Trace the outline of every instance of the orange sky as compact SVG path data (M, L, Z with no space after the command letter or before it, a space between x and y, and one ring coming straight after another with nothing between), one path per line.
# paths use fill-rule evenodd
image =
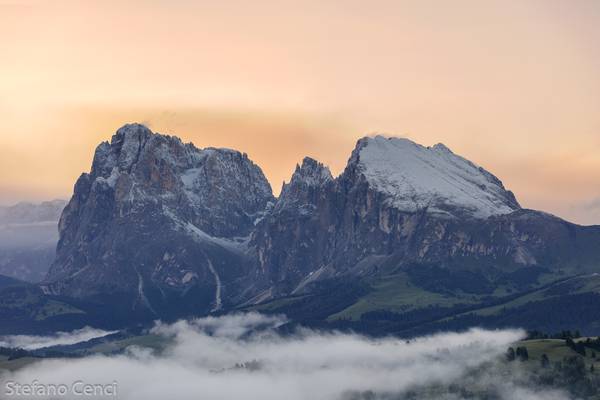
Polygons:
M495 173L526 207L541 209L580 223L600 223L600 2L594 0L436 1L203 1L85 2L0 0L0 203L69 196L76 177L89 169L94 147L127 121L147 122L153 130L177 135L200 146L229 146L247 152L264 170L277 193L303 155L310 155L330 165L335 174L342 169L357 138L375 132L406 136L427 146L439 142Z

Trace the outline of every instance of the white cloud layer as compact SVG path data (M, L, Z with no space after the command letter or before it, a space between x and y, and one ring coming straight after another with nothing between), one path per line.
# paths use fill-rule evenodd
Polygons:
M410 389L439 383L446 384L463 379L467 371L493 361L503 353L509 345L523 336L523 332L516 330L489 331L474 329L464 333L447 333L414 339L408 342L394 338L372 339L357 335L337 333L321 333L303 329L293 335L283 336L270 329L284 323L285 319L251 314L181 321L171 325L157 324L152 333L172 339L169 346L160 354L153 354L149 349L131 348L124 354L116 356L96 356L80 359L43 361L3 377L3 381L54 383L69 384L78 380L94 384L107 384L118 381L118 398L128 400L200 399L231 400L306 400L359 399L361 394L371 390L377 398L395 398ZM510 377L489 375L483 378L498 387L503 399L564 399L559 393L538 391L513 383ZM447 399L461 399L457 394L448 394ZM244 363L246 368L237 368Z
M25 335L3 336L0 337L0 347L17 347L29 350L35 350L47 347L61 345L69 345L87 341L92 339L106 336L118 331L106 331L89 327L84 327L84 328L70 332L56 332L55 334L48 336L35 336Z

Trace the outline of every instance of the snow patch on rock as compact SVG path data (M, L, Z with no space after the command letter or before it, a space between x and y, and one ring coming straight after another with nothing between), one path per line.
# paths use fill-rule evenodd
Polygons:
M398 209L409 212L421 210L447 217L454 217L458 215L484 219L496 215L508 214L520 208L512 193L506 190L497 178L479 166L455 154L442 144L438 144L432 147L426 147L403 138L388 138L381 136L366 138L360 140L354 155L359 172L365 177L370 187L388 196L390 204Z

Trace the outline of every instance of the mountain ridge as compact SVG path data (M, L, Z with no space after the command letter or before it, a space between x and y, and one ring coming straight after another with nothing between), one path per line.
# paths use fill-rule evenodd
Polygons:
M325 165L309 157L303 159L276 199L261 169L244 154L230 149L198 148L173 136L157 134L136 123L121 127L110 141L99 144L89 173L82 174L60 221L60 237L56 258L41 288L50 298L75 299L77 304L93 304L125 321L203 315L240 308L261 309L267 303L270 311L286 313L295 319L333 321L349 319L357 323L377 311L430 313L434 309L464 311L468 304L493 304L492 299L522 293L568 277L600 271L600 227L580 227L548 214L521 208L515 197L493 174L454 153L441 143L429 148L401 138L366 137L359 140L343 172L335 178Z
M57 199L38 203L21 202L11 206L0 207L0 273L14 278L31 282L38 282L42 280L54 258L56 246L58 239L58 220L67 201Z

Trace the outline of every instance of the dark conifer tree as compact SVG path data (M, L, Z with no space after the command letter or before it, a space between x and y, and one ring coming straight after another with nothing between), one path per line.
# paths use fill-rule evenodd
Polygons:
M508 362L514 361L516 356L515 355L515 350L511 347L509 347L506 353L506 358Z

